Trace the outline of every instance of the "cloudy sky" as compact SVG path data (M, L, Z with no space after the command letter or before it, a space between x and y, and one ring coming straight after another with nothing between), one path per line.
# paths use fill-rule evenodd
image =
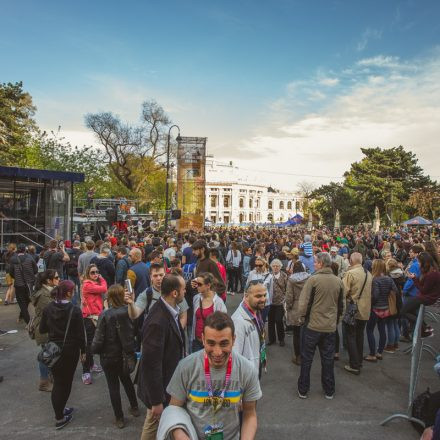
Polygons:
M182 136L208 136L208 151L219 161L232 161L247 174L253 173L259 181L285 189L295 189L299 181L306 180L319 185L339 178L351 163L361 158L360 147L391 147L401 145L415 152L427 173L440 180L440 2L436 0L381 1L349 0L277 0L271 1L253 0L95 1L16 1L3 3L0 33L0 82L23 80L25 89L31 93L38 108L37 119L42 128L55 131L60 125L66 138L79 145L95 143L93 137L84 126L84 113L110 110L128 122L138 123L141 103L148 98L157 100L181 128Z

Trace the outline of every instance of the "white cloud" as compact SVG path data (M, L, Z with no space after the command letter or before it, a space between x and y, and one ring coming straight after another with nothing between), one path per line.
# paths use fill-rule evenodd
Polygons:
M381 39L382 35L382 31L380 30L375 29L371 28L367 28L363 33L360 40L357 45L357 51L362 51L366 49L371 39L372 40L376 40Z
M335 86L339 84L339 79L337 78L323 78L319 80L319 82L320 84L326 86L331 87Z

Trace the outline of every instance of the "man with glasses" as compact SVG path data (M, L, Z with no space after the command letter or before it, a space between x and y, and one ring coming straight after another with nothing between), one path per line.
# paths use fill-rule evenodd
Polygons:
M265 307L267 290L261 280L254 280L249 282L246 288L244 298L232 316L233 321L235 326L236 338L234 345L234 351L242 355L252 363L259 374L259 378L261 378L262 369L265 368L266 360L265 329L264 323L262 317L262 312Z

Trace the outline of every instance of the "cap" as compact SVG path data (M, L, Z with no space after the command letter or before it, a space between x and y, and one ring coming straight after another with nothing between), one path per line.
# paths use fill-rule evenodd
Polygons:
M332 246L330 250L332 252L338 252L338 248L336 246Z

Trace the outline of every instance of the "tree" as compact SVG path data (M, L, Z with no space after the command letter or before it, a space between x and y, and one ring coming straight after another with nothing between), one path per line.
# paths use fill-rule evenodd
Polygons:
M300 181L297 186L299 194L300 194L303 199L302 206L303 215L307 217L308 214L310 203L311 198L314 190L315 190L316 186L313 182L304 181Z
M22 158L36 128L36 124L33 118L36 108L33 104L32 99L29 93L23 91L22 82L14 83L0 83L0 160L2 164L9 165L15 165L18 159Z
M416 190L411 194L408 201L408 205L410 209L411 216L415 215L419 215L435 220L437 215L440 213L440 186L436 183L434 183L429 186Z
M119 117L108 112L85 115L86 126L93 131L106 152L105 159L113 175L126 189L135 194L139 193L141 189L147 181L149 175L163 168L158 160L166 154L167 127L172 123L161 106L154 101L145 101L142 106L141 125L130 125L121 121Z

